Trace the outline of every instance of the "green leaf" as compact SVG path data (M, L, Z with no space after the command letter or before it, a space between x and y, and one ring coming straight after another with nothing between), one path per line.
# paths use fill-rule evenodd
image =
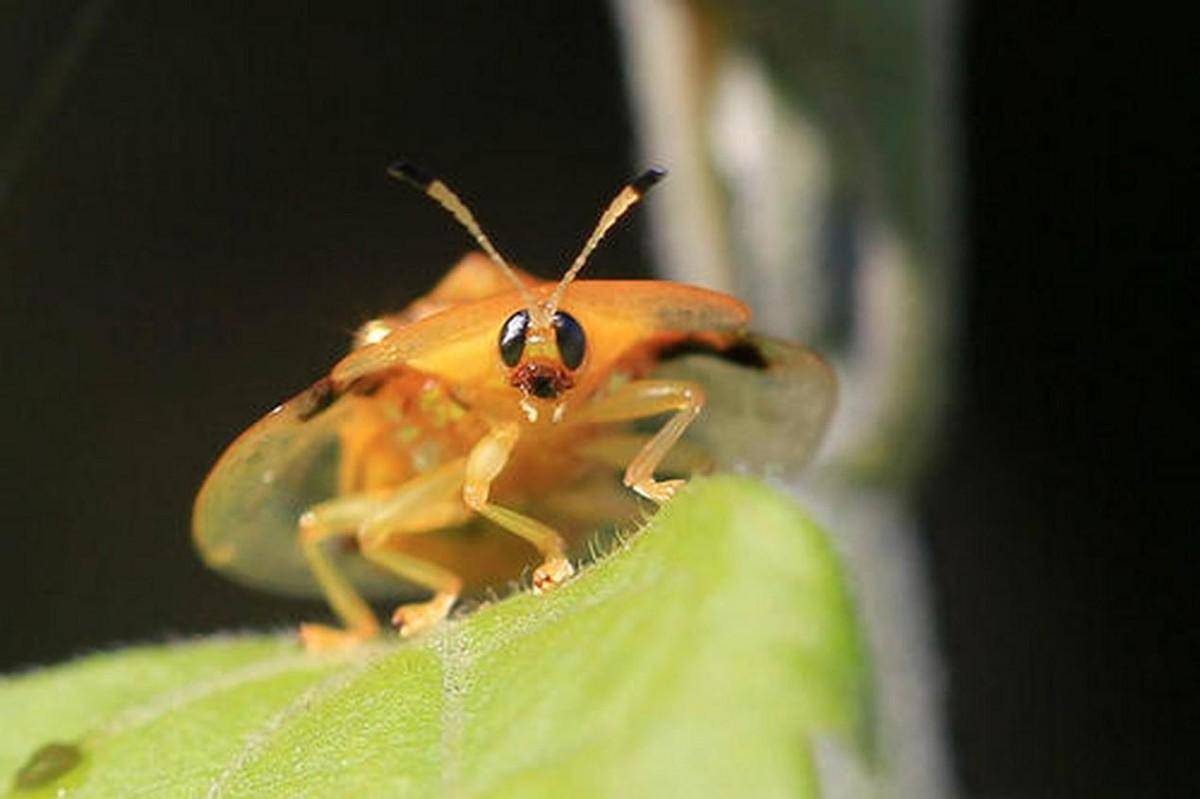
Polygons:
M811 737L827 733L870 753L868 668L846 588L828 541L788 499L755 481L722 477L696 480L634 537L551 596L519 594L446 624L411 642L382 644L337 657L301 653L291 637L245 636L127 649L0 681L0 774L12 775L13 796L52 796L65 787L68 796L553 796L817 796Z

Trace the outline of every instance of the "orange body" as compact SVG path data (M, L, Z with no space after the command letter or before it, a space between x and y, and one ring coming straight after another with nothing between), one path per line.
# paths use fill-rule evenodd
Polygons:
M370 321L358 331L352 351L311 388L273 411L234 442L214 467L197 497L192 527L197 545L208 564L246 582L286 593L326 595L345 628L306 625L301 632L310 649L346 645L374 635L379 626L358 592L381 597L429 589L433 599L399 606L392 620L407 635L440 621L464 590L504 584L531 566L534 590L549 590L572 576L571 549L598 527L626 524L636 513L635 494L662 504L684 484L681 476L714 463L798 465L813 451L833 407L835 380L824 362L807 349L747 334L748 308L728 295L667 281L574 281L602 234L662 173L650 170L619 193L561 282L543 282L508 266L447 186L404 166L398 175L415 183L454 214L488 253L467 255L430 293L399 313ZM774 442L742 440L764 422ZM714 388L715 412L696 424Z
M492 493L496 499L521 508L538 507L573 541L606 522L625 522L636 509L635 499L620 485L620 466L596 458L587 445L625 425L598 423L570 424L576 410L605 388L650 374L658 364L657 353L686 340L717 351L743 329L750 315L739 301L716 292L659 281L584 281L573 285L567 308L588 329L589 358L558 423L547 412L531 423L511 395L507 372L493 355L499 323L522 305L520 296L504 282L465 279L495 273L494 267L480 254L466 256L433 291L396 315L367 323L356 338L359 346L333 368L329 377L277 409L235 441L216 464L196 501L194 532L198 548L209 564L246 582L286 593L313 594L318 590L294 549L295 519L307 506L337 495L385 492L456 457L465 457L494 422L513 421L524 431ZM434 527L439 534L396 537L388 545L426 557L463 574L470 589L505 584L537 559L534 548L475 519L459 504L461 515ZM352 549L341 554L350 573L373 595L405 594L404 586L361 564ZM336 446L336 479L312 486L314 452ZM372 344L364 340L386 324L390 335ZM553 287L521 274L533 290L544 292ZM264 480L268 472L288 475Z

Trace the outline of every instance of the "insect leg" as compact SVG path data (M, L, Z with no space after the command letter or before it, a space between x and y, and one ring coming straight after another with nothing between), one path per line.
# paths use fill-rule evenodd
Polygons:
M429 601L399 605L390 618L402 635L408 637L444 619L462 591L462 579L453 572L439 565L397 550L388 545L398 536L442 529L465 521L471 513L456 495L462 490L466 459L458 459L407 483L360 526L358 536L363 556L404 579L432 590L434 594Z
M543 523L510 509L495 505L489 501L490 485L503 470L519 437L517 424L505 424L499 426L486 435L475 445L467 459L463 498L468 507L498 525L531 543L543 555L543 563L534 570L532 579L535 592L546 590L560 584L573 574L574 570L565 554L565 543L557 532Z
M617 468L625 468L649 442L652 436L638 433L610 433L587 441L574 450L584 457ZM680 440L666 454L658 468L669 473L709 473L714 467L714 459L708 451L691 441Z
M396 534L424 532L446 526L454 521L447 500L453 498L462 485L465 459L459 459L406 482L390 494L356 494L339 497L315 506L301 516L299 538L302 550L318 582L345 629L309 624L301 626L301 637L307 649L318 650L345 647L377 635L380 628L373 613L346 578L335 569L322 547L323 540L338 535L357 535L363 555L412 582L435 591L435 598L425 616L443 607L439 619L449 610L460 589L459 578L435 565L385 550L387 539Z
M378 634L379 626L370 608L350 583L331 563L322 548L322 541L334 536L351 534L372 510L379 499L363 495L351 495L319 504L311 508L300 517L298 538L301 549L315 578L335 613L344 625L344 630L315 624L301 624L300 636L305 648L311 651L335 649L353 645Z
M676 412L630 461L625 472L624 483L639 494L659 503L669 500L685 481L680 479L661 481L654 480L654 472L680 438L687 427L698 415L704 403L704 392L698 384L685 381L663 380L641 380L626 384L608 396L597 400L580 411L575 421L590 423L614 422L654 416L672 411Z

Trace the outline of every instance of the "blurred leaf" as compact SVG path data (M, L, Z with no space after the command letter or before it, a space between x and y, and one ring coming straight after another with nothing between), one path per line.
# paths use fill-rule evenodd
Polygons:
M130 796L548 796L553 795L816 796L816 779L809 746L812 734L829 732L870 752L867 664L843 579L825 538L786 498L756 482L723 476L697 481L628 543L550 596L515 595L406 644L386 643L336 658L305 655L286 637L227 637L119 651L0 681L0 773L13 776L13 796Z

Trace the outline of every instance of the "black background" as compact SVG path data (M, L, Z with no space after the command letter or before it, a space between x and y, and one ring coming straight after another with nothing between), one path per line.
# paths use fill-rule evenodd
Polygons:
M436 278L468 245L459 230L428 202L385 181L381 167L399 155L411 156L451 179L476 209L504 252L545 275L570 258L604 200L636 167L613 28L603 4L537 3L508 14L503 5L343 3L322 12L279 6L114 4L0 208L4 505L0 506L0 671L47 662L118 643L231 628L282 625L319 610L244 590L204 570L189 548L188 515L194 491L222 446L254 417L319 375L340 354L355 323L402 304ZM929 542L951 690L950 719L959 774L971 796L1183 796L1173 727L1189 720L1195 620L1188 527L1196 512L1180 514L1192 476L1192 401L1180 384L1197 360L1181 339L1192 298L1184 286L1182 180L1197 167L1179 117L1190 73L1170 61L1174 48L1131 25L989 3L963 16L960 82L964 168L964 285L958 389L942 444L918 498ZM70 27L76 3L43 2L1 12L0 109L6 133ZM593 275L645 274L637 214L593 259Z

